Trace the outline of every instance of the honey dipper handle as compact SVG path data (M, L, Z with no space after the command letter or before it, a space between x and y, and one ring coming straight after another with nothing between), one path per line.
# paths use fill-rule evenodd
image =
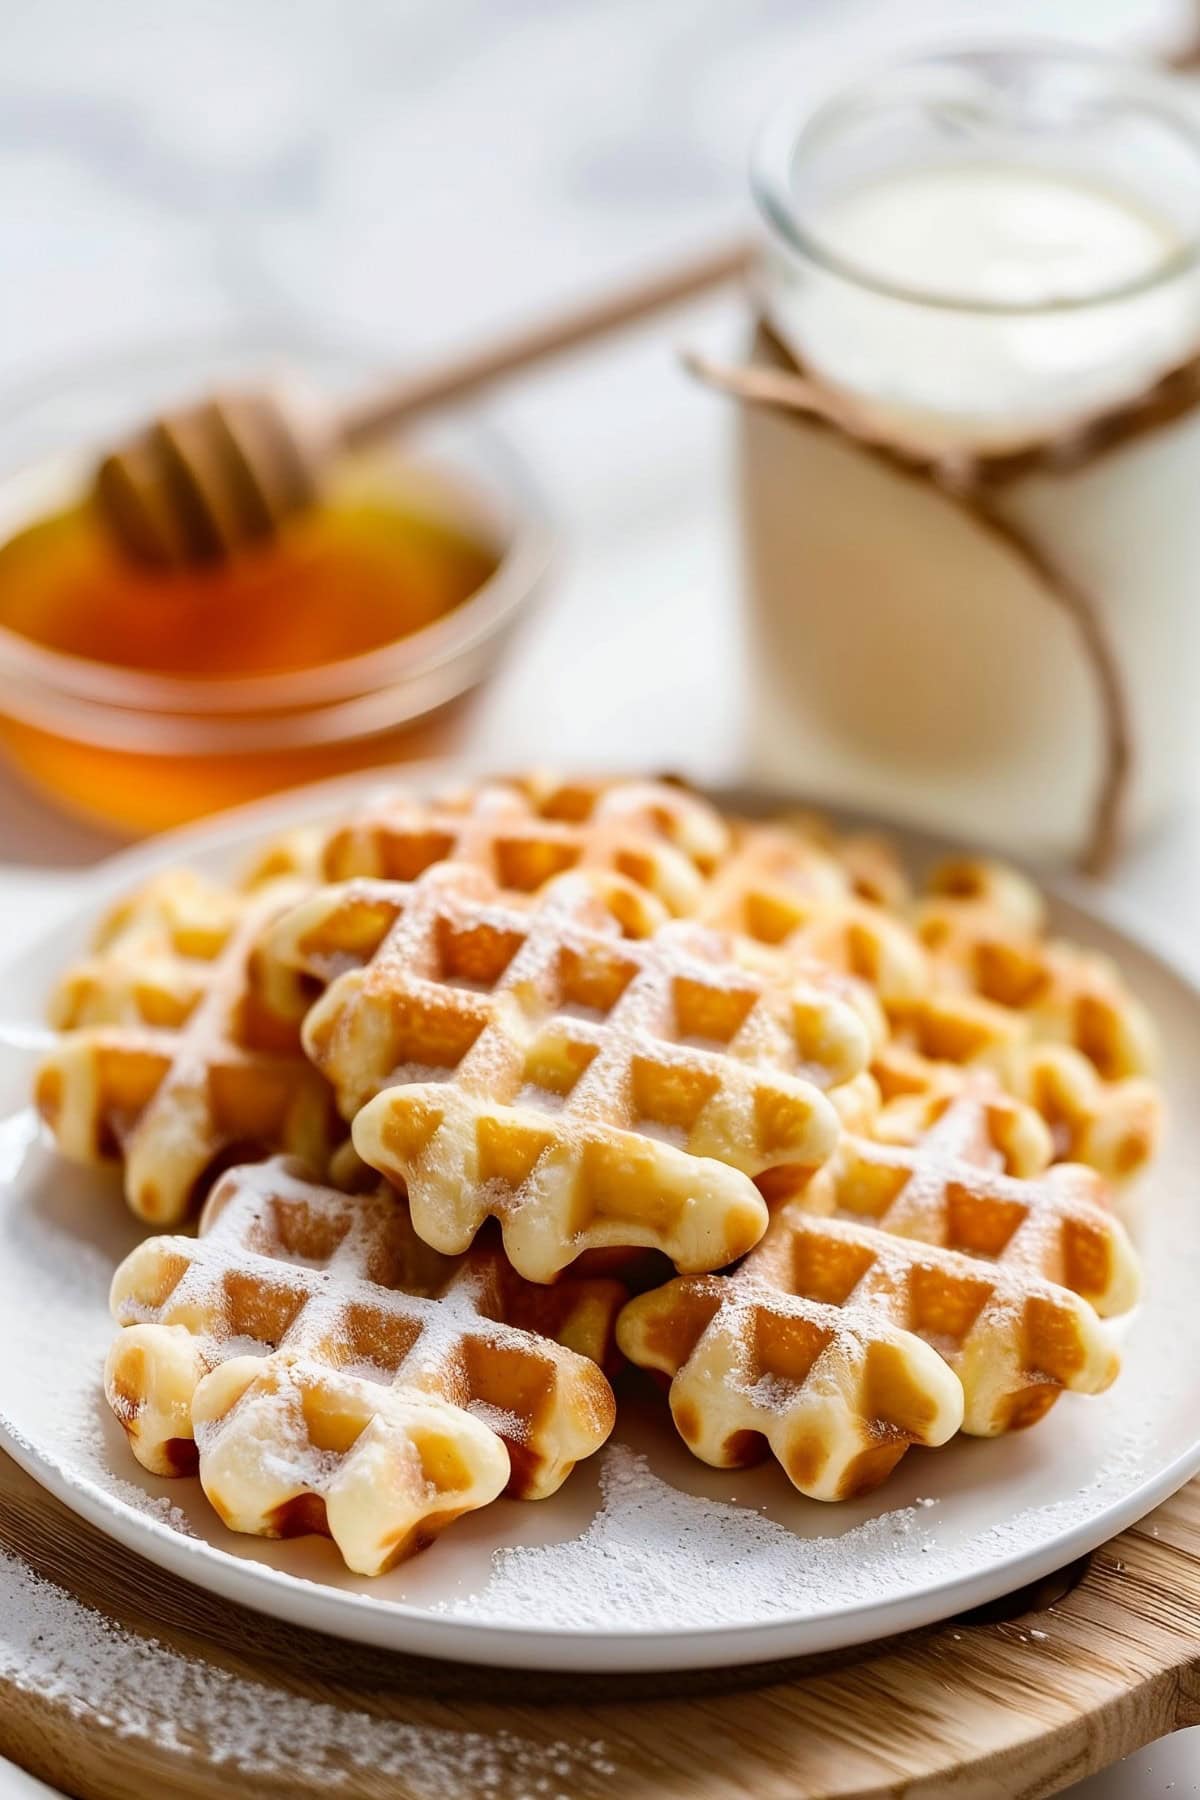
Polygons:
M486 385L691 299L745 274L752 256L752 244L744 240L727 245L486 342L475 349L427 367L344 409L338 431L346 447L359 448L426 411L463 399Z

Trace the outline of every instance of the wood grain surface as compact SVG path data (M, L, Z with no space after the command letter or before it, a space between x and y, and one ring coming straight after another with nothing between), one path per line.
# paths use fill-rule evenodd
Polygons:
M1176 1727L1200 1721L1196 1618L1200 1595L1200 1482L1080 1566L1004 1604L865 1653L724 1672L619 1678L490 1671L367 1650L271 1621L184 1584L125 1551L73 1516L0 1455L0 1548L22 1563L114 1624L127 1655L98 1658L86 1681L56 1680L40 1692L15 1668L0 1628L0 1752L80 1800L143 1800L149 1795L288 1800L327 1793L395 1800L511 1800L563 1794L573 1800L734 1800L866 1800L866 1796L1014 1800L1051 1794ZM163 1689L172 1717L162 1718L158 1681L139 1681L137 1656L170 1661L179 1678ZM38 1663L58 1654L51 1625L38 1646ZM98 1692L111 1659L124 1692ZM250 1720L245 1746L237 1744L237 1720Z

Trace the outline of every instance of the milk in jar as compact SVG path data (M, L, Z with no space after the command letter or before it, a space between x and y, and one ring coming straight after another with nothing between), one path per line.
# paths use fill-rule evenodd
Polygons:
M757 356L797 366L850 408L857 427L847 435L794 415L743 408L739 418L740 481L752 648L751 760L757 774L1035 854L1070 853L1084 838L1111 747L1111 708L1071 603L1096 621L1119 677L1131 755L1127 811L1134 826L1159 817L1196 787L1200 769L1200 242L1200 109L1170 80L1087 54L1020 51L951 54L888 70L799 121L785 111L768 125L755 164L755 186L766 228L759 287L763 324Z

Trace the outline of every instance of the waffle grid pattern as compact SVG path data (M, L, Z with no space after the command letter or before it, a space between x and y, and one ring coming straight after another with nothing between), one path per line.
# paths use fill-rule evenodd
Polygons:
M1153 1029L1144 1011L1107 960L1047 936L1043 899L1024 877L1000 864L966 857L947 862L933 872L924 897L914 902L896 868L876 856L869 863L858 839L841 840L807 820L791 828L742 826L710 879L699 914L758 941L815 956L868 981L883 1003L892 1030L872 1066L884 1100L926 1097L934 1104L956 1093L980 1067L994 1071L1010 1092L1040 1112L1051 1133L1056 1159L1089 1163L1111 1179L1126 1179L1152 1160L1161 1134L1161 1098L1153 1078L1156 1056Z
M772 1452L800 1492L829 1501L874 1489L910 1447L1027 1427L1067 1393L1101 1393L1119 1365L1104 1322L1136 1304L1139 1266L1104 1186L1143 1169L1157 1148L1162 1114L1152 1024L1113 964L1049 934L1043 897L1014 869L969 856L942 863L915 894L891 844L804 816L763 824L730 819L668 782L574 780L539 771L415 797L385 790L336 820L276 838L236 884L171 870L115 908L50 1000L58 1041L36 1075L36 1101L66 1155L123 1164L129 1206L154 1225L176 1225L208 1195L199 1237L149 1240L117 1272L107 1394L140 1459L158 1474L194 1470L230 1527L269 1536L324 1531L352 1569L376 1574L501 1493L548 1495L609 1435L616 1407L603 1369L614 1335L628 1359L666 1379L677 1429L702 1460L732 1468ZM675 1266L666 1285L636 1294L658 1254Z
M613 1427L614 1399L601 1369L622 1289L608 1281L569 1281L548 1292L519 1281L494 1247L482 1246L461 1262L440 1258L414 1236L404 1206L387 1191L353 1196L310 1183L296 1166L277 1160L228 1173L210 1195L199 1238L152 1237L131 1254L113 1280L112 1308L122 1329L109 1356L105 1391L140 1460L157 1474L197 1470L209 1499L230 1528L272 1537L319 1528L333 1537L351 1569L374 1574L410 1553L461 1513L488 1504L503 1490L535 1499L556 1491L578 1459L596 1450Z
M854 1078L870 1053L865 1028L836 977L781 966L768 975L730 960L729 940L688 922L669 923L649 942L629 941L572 876L550 885L534 911L506 907L476 871L472 881L446 864L405 889L360 883L319 895L301 913L300 942L319 947L344 936L347 910L392 908L393 922L366 966L343 973L307 1016L303 1040L314 1063L332 1080L362 1159L406 1190L419 1234L444 1252L461 1252L490 1215L500 1218L507 1255L523 1276L547 1282L585 1249L658 1247L682 1268L717 1268L739 1256L761 1236L767 1212L751 1178L778 1163L812 1169L833 1150L837 1116L821 1089Z
M681 1278L630 1302L619 1321L619 1342L631 1361L671 1376L671 1408L681 1433L700 1457L722 1467L753 1459L765 1441L803 1493L830 1500L876 1485L911 1442L933 1442L913 1391L929 1406L936 1387L912 1344L940 1357L959 1387L959 1418L968 1433L987 1436L1032 1424L1067 1390L1096 1394L1114 1380L1119 1362L1098 1318L1125 1312L1137 1301L1137 1261L1121 1226L1103 1204L1103 1184L1092 1170L1062 1165L1028 1180L1005 1169L1010 1101L964 1092L950 1103L920 1144L911 1150L847 1136L826 1168L776 1215L765 1238L732 1279L709 1281ZM911 1404L882 1408L862 1345L883 1344L903 1358ZM935 1417L939 1431L953 1412L948 1399Z
M443 794L428 806L401 793L382 796L328 836L319 861L324 879L339 882L359 875L411 883L437 862L478 868L509 895L533 895L559 875L572 872L589 877L599 897L612 896L614 911L630 935L649 936L665 916L694 913L704 890L704 870L723 850L728 832L719 816L703 802L679 790L648 782L565 784L529 776L525 781L493 783Z
M302 883L280 878L248 892L221 889L178 871L160 878L117 909L102 929L92 955L67 973L51 1004L51 1019L63 1035L36 1075L36 1101L65 1155L87 1163L123 1160L127 1201L136 1214L157 1225L176 1223L186 1215L223 1161L283 1149L322 1169L343 1133L328 1086L301 1053L297 1030L262 1004L251 972L254 950L269 920L305 890Z

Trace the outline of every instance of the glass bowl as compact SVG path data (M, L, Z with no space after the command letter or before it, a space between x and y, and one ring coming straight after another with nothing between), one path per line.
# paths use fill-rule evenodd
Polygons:
M28 780L63 808L131 835L156 830L289 786L447 747L460 703L494 666L512 627L542 589L553 552L544 504L524 464L502 437L473 418L454 413L406 433L396 461L407 497L421 497L485 542L496 557L495 571L466 600L427 626L356 656L312 668L258 675L196 679L136 670L65 654L0 626L0 748ZM326 343L272 336L269 342L243 337L231 343L183 346L94 359L4 395L0 410L0 540L82 495L100 449L165 408L219 386L288 370L334 398L363 385L386 366L382 360Z

